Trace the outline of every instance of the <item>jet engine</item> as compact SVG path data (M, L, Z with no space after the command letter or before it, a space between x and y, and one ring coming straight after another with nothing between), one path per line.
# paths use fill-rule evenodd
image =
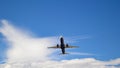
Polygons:
M57 48L59 48L59 45L57 43Z
M67 45L66 43L66 47L69 47L68 43Z

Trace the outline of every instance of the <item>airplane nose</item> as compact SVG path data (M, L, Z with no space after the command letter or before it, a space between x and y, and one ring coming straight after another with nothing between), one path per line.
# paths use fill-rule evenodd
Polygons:
M63 38L63 36L60 36L60 38Z

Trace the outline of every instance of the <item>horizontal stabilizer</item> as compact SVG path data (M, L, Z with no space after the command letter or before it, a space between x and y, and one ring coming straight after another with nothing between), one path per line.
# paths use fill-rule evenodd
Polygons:
M68 54L70 53L64 53L66 54L61 53L58 55L63 55Z

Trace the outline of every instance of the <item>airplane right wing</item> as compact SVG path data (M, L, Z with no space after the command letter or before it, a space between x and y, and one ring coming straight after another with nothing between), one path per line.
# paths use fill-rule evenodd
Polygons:
M47 48L62 48L58 45L49 47Z

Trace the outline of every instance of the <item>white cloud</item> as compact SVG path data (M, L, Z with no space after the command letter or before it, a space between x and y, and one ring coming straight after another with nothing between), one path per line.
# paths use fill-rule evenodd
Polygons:
M120 63L120 59L117 59L109 61L100 61L93 58L86 58L84 59L75 59L69 60L55 61L50 60L39 62L25 63L8 63L1 65L1 67L0 68L120 68L120 67L118 67L114 66ZM117 60L117 64L116 62Z
M50 60L53 58L48 55L50 55L55 51L52 51L46 48L49 46L54 45L55 38L54 40L53 37L39 38L32 37L30 34L25 31L19 29L15 27L8 23L8 21L4 20L3 20L1 21L3 25L2 26L1 28L0 26L0 32L3 34L7 41L7 43L10 47L7 52L7 56L8 60L5 64L0 64L0 68L120 68L120 66L115 67L117 66L115 65L120 65L120 60L119 58L117 59L112 60L108 61L103 61L97 60L93 58L76 59L68 60L60 60L62 61ZM83 54L86 55L90 55L88 54ZM78 54L77 52L76 54Z
M7 53L8 61L9 62L19 62L17 61L21 62L23 61L25 62L38 61L38 60L41 61L48 59L51 59L47 56L50 55L52 52L48 49L47 48L48 46L53 45L54 41L53 41L52 37L46 38L36 38L32 37L25 31L19 29L9 24L6 20L2 20L3 25L2 26L0 30L3 35L3 37L4 35L8 43L6 44L10 45L10 47Z

